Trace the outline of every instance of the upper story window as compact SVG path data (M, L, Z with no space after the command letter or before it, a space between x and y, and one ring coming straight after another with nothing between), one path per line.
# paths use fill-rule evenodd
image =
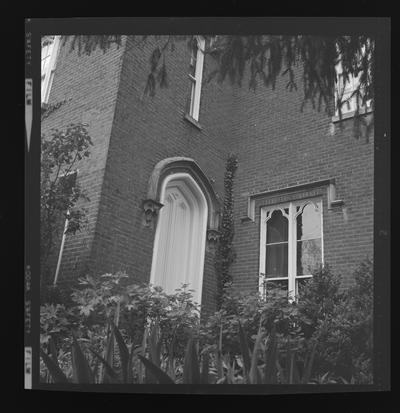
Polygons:
M285 203L273 206L263 207L261 211L260 262L260 292L264 295L270 285L278 286L287 291L290 297L297 296L299 281L312 277L312 271L323 262L322 201L313 199Z
M47 103L49 98L50 91L53 80L60 40L60 36L44 36L42 39L41 62L41 103Z
M197 121L199 120L200 98L201 94L202 79L204 62L205 38L198 36L196 36L193 42L191 53L190 64L189 77L191 85L191 90L189 112L190 117L191 117Z
M338 106L340 105L342 115L349 117L354 116L355 112L364 113L372 111L372 103L370 99L363 103L363 97L365 96L365 92L364 88L359 88L360 84L361 72L359 72L357 76L349 74L346 79L343 73L342 63L340 62L335 66L336 74L335 99L335 117L339 117L339 110Z

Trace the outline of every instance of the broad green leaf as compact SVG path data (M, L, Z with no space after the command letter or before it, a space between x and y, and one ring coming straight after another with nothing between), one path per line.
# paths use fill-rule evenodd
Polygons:
M144 357L145 356L147 343L149 332L149 328L146 324L145 330L143 336L141 349L141 353ZM145 383L147 379L145 373L142 369L143 366L142 363L139 363L138 365L138 369L139 379L140 383Z
M176 378L175 373L174 356L174 352L176 337L176 326L174 329L172 338L169 346L168 355L168 372L171 377L175 380Z
M120 357L121 359L121 364L123 375L123 383L127 383L129 355L129 351L119 330L117 326L112 322L112 329L116 340L118 345Z
M144 357L140 355L138 355L138 357L144 365L148 371L150 371L160 384L175 384L173 380L162 370L157 366L149 360Z
M262 330L261 323L260 324L253 350L251 361L251 365L249 373L249 380L251 384L261 384L261 377L259 371L257 367L258 359L258 351L260 346L262 334Z
M194 339L191 336L187 345L184 362L183 371L183 383L188 384L200 384L200 376L199 363L197 355L197 351Z
M72 366L73 376L74 382L79 384L86 383L90 384L94 383L94 376L92 371L89 365L77 340L74 332L72 332L73 339L72 348Z
M270 334L268 346L264 354L265 367L264 374L264 384L275 384L277 381L277 362L276 364L278 354L277 349L277 345L276 326L274 325Z
M304 368L304 373L301 381L302 383L303 384L308 384L311 378L311 374L314 360L317 344L318 343L314 343L311 353L310 357L306 360Z
M158 366L160 366L160 359L161 343L161 339L159 342L158 338L159 332L158 319L156 319L155 323L152 328L151 331L149 339L149 346L150 358L152 362Z
M134 347L132 343L129 355L128 365L127 378L127 382L130 383L133 381L132 373L133 363Z
M248 345L247 340L240 322L239 320L239 336L242 354L244 367L244 377L248 377L250 371L251 365L250 357L250 353Z
M215 352L216 362L217 372L217 376L218 380L220 380L224 378L223 368L222 361L222 357L219 351L217 349Z
M57 366L59 366L58 362L57 353L57 352L54 341L52 337L50 337L49 342L49 343L51 354L52 359Z
M289 378L289 384L298 384L300 383L300 379L296 361L296 351L292 350L289 350L289 354L288 357L290 361L289 364L289 370L288 374Z
M207 351L204 355L203 353L202 362L201 380L201 384L209 384L209 376L208 378L209 372L209 355Z
M119 382L118 375L115 371L105 359L94 350L92 349L89 350L103 363L103 364L105 368L105 374L109 376L110 379L115 382Z
M219 338L217 350L215 352L216 362L217 372L217 376L218 380L220 380L224 377L222 361L222 338L223 334L222 323L221 321L219 333Z
M225 356L224 360L225 364L226 364L227 368L226 380L227 384L234 384L235 382L235 370L234 365L235 367L235 363L234 358L231 364L230 360L230 356L229 353Z
M113 366L114 350L114 334L112 326L110 322L108 322L107 331L107 338L106 347L104 353L104 357L106 361L111 367ZM101 382L103 383L107 383L110 377L103 374L101 378Z
M40 348L40 354L53 379L55 383L68 383L68 379L67 378L58 365Z

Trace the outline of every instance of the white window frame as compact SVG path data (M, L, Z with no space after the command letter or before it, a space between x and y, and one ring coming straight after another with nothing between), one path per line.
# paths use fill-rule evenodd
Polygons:
M199 120L200 100L201 93L204 62L205 40L203 36L196 36L195 40L197 43L197 53L195 59L193 55L191 56L191 60L190 64L192 67L194 59L195 60L195 64L194 77L190 72L188 75L191 82L190 94L189 115L197 121Z
M42 54L44 49L48 52L46 56L49 56L49 61L45 68L41 67L41 103L44 104L48 103L51 87L53 82L56 65L57 58L60 45L60 36L55 35L53 39L52 43L42 47ZM42 55L42 62L43 60L43 53Z
M357 77L350 74L348 74L348 80L344 86L343 81L343 70L341 60L335 66L336 75L335 90L335 114L334 118L337 120L339 117L338 99L341 95L341 111L342 115L346 118L354 116L354 115L357 110L357 94L352 95L359 85L360 81L361 71ZM371 100L367 100L363 108L361 100L359 102L359 113L367 113L372 111L372 104ZM363 93L363 89L360 89L360 92Z
M290 299L294 299L298 294L298 281L302 279L312 278L312 274L301 275L297 275L297 216L301 213L307 204L312 204L320 209L321 224L321 264L324 265L324 248L323 225L323 203L321 198L309 198L305 199L267 206L261 207L260 226L260 244L259 291L262 296L265 296L266 287L266 283L276 281L288 281L288 294ZM267 223L274 210L280 210L284 216L288 219L288 277L284 277L266 278L265 274L266 262L266 249ZM285 209L289 209L289 213L285 213ZM298 206L300 207L299 211L295 211ZM269 211L269 217L267 216Z

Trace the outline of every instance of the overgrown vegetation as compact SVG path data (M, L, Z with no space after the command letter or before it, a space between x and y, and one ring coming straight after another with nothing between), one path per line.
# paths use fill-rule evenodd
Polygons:
M63 305L48 304L41 307L42 379L46 381L90 383L110 382L115 383L282 383L372 383L372 263L366 260L356 272L354 286L347 290L340 291L338 278L327 268L320 268L304 286L297 301L291 303L281 290L270 290L265 301L256 294L242 294L229 289L221 309L209 318L206 323L200 324L198 308L193 304L191 292L184 286L173 295L167 295L160 288L130 283L128 277L122 273L104 275L98 280L88 277L81 279L81 286L71 296L74 304L68 308Z

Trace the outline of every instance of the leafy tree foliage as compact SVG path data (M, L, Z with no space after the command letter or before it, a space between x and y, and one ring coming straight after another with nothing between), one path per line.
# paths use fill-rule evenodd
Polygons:
M59 239L64 229L64 222L68 217L68 225L64 232L73 234L80 230L86 221L86 212L84 208L78 205L78 201L88 199L85 193L76 182L75 168L78 162L90 155L89 148L92 142L87 130L87 124L69 124L64 130L52 129L50 135L42 135L41 156L41 196L40 223L41 227L40 240L41 286L42 292L49 280L51 267L49 260L55 250L55 240Z

